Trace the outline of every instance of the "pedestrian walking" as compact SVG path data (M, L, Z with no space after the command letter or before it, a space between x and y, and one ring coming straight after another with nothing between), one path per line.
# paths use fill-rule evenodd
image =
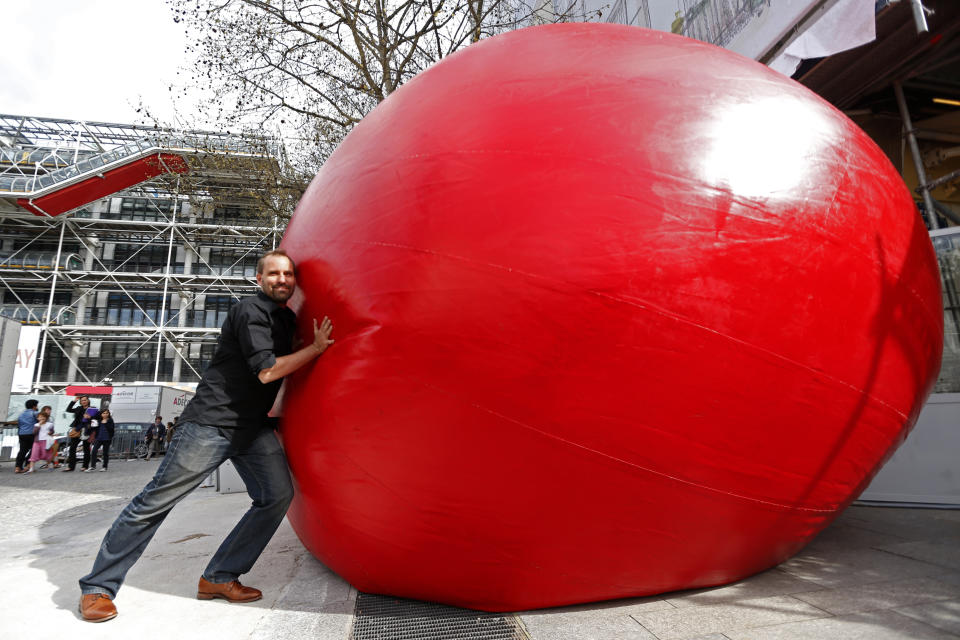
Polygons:
M60 444L60 439L63 434L57 433L55 421L52 415L52 406L46 405L41 408L40 413L47 415L46 423L48 426L48 434L45 438L47 448L49 452L49 461L40 468L46 468L52 462L52 469L60 468L60 464L57 460L59 454ZM44 437L42 433L40 437Z
M35 470L35 466L38 461L46 461L42 468L48 466L51 459L49 444L51 441L53 424L48 422L48 415L42 411L37 414L37 422L34 430L35 434L34 440L31 451L30 460L26 473L33 473Z
M90 455L90 445L89 441L90 431L90 422L97 414L98 410L90 406L89 396L78 395L67 405L66 412L74 415L68 434L69 440L69 448L67 466L63 471L68 472L74 471L77 463L77 447L82 444L84 458L82 467L85 471L89 467Z
M146 433L146 439L147 451L144 458L145 461L150 459L157 452L161 429L163 429L162 416L156 416L155 421L148 429Z
M165 444L166 428L162 421L162 417L157 415L156 428L156 448L157 452L162 453L165 449Z
M37 412L38 401L34 399L30 399L25 402L25 409L18 417L18 427L19 449L15 463L15 473L25 473L25 465L29 459L34 440L38 411Z
M103 409L98 416L94 442L92 447L91 456L91 470L96 470L98 452L102 447L103 455L103 464L100 471L105 473L108 469L110 445L115 433L115 425L109 409Z

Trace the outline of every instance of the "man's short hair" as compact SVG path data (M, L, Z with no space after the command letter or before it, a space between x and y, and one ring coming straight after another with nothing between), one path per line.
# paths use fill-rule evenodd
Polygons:
M26 401L25 405L26 409L35 409L38 405L38 400L34 399L30 399Z
M283 249L274 249L263 254L258 261L256 273L262 275L266 259L273 256L279 256L284 257L289 260L295 274L297 269L295 262Z
M160 415L156 416L155 420L159 420L162 421L162 416L158 416Z

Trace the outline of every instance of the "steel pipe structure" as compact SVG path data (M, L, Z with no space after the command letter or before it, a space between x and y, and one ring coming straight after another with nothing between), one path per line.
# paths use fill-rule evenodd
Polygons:
M34 390L58 390L70 384L112 381L188 382L196 380L218 337L222 318L232 302L256 290L254 269L259 254L278 245L283 228L276 216L263 216L245 191L270 187L255 183L257 169L283 153L279 143L267 138L254 139L211 132L169 132L141 126L0 115L0 314L41 327L40 357L34 376ZM157 152L216 153L229 160L185 180L168 178L182 172L169 168L90 203L84 202L58 215L37 215L35 204L50 194L75 187L90 175L111 171L128 161L157 156ZM214 207L210 193L237 193L229 209Z

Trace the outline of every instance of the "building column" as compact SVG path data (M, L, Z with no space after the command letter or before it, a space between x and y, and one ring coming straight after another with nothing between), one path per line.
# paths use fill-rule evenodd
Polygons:
M187 326L187 315L194 296L190 292L184 291L179 291L175 293L175 297L178 302L177 327L182 328ZM176 352L174 356L172 368L172 382L180 382L182 366L182 359L189 357L189 352L184 342L174 342Z
M81 288L76 288L73 295L76 295L76 318L74 324L81 325L85 325L89 324L86 320L85 314L88 298L92 291L91 289Z
M77 373L78 367L76 363L79 359L81 348L81 342L74 340L65 341L65 346L68 346L69 357L68 368L66 377L66 381L72 384L76 382Z

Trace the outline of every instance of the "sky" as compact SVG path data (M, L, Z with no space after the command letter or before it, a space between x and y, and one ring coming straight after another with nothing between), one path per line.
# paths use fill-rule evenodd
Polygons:
M186 56L186 37L183 26L175 24L165 0L43 0L34 2L6 2L3 10L5 26L0 58L0 113L105 122L138 123L145 121L137 109L141 101L165 124L179 125L176 113L191 113L191 105L169 86L181 82L176 70L188 67L192 61ZM668 13L670 20L678 0L653 0L652 12Z
M185 55L186 38L183 27L175 23L164 0L44 0L40 2L8 2L4 8L4 44L0 52L0 113L106 122L133 123L143 121L136 110L141 100L164 120L171 122L176 111L169 84L179 82L176 71L190 62ZM181 112L188 105L180 103Z
M0 113L118 123L154 123L136 110L142 101L163 124L193 127L205 125L194 118L196 101L203 99L203 93L193 89L188 100L179 90L170 91L188 78L192 61L186 53L187 36L183 25L175 23L166 0L51 0L16 2L8 0L3 9L5 27L0 57ZM653 27L668 29L681 0L649 0ZM778 0L781 8L795 0ZM186 115L185 122L177 117L178 113ZM866 0L846 0L863 4Z

